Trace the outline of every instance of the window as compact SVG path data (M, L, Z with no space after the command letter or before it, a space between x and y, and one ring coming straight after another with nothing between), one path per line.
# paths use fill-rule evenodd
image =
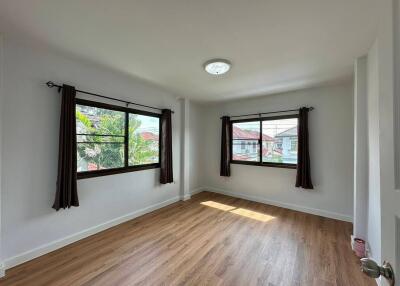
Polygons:
M77 157L77 164L78 178L82 178L113 174L159 167L159 143L160 115L158 114L84 100L76 99L76 106Z
M240 122L232 124L232 160L252 162L259 160L259 139L260 121L251 121L249 122Z
M297 145L294 150L292 144L294 141L297 142L298 131L297 130L297 118L282 118L278 119L270 119L262 121L262 126L263 140L271 143L273 147L267 152L263 153L262 162L267 163L297 164Z
M159 118L150 116L129 113L129 165L132 166L144 164L159 163Z
M232 132L231 149L231 163L281 167L296 168L297 160L297 147L298 135L297 130L298 120L297 115L292 115L288 116L281 116L248 120L250 119L242 120L232 121L231 132Z
M297 136L296 138L292 138L291 141L291 151L293 152L297 152L298 145L296 144L298 143Z
M241 141L243 142L240 142L241 146L241 150L244 151L246 149L246 145L245 141Z

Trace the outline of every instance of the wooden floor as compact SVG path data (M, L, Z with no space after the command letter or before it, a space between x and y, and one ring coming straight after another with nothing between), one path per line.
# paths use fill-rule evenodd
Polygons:
M112 228L14 268L7 271L6 278L0 279L0 285L191 285L235 285L246 286L251 285L288 286L295 285L318 286L362 286L375 285L372 279L366 278L359 270L358 261L352 252L349 243L352 225L347 223L235 198L205 192L197 195L187 202L180 202Z

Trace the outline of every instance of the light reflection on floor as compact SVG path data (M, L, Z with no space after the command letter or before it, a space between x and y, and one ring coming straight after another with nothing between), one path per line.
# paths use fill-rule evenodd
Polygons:
M227 211L231 213L249 218L264 222L268 222L276 217L268 215L262 213L250 210L249 209L239 208L232 206L220 203L213 201L204 201L199 204L218 209L223 211Z

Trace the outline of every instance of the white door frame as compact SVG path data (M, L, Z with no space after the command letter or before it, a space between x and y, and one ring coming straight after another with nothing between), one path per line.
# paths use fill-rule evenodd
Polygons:
M397 43L399 35L394 33L399 30L395 27L398 16L398 9L399 0L386 0L380 2L380 12L378 33L377 37L378 51L378 76L379 88L378 92L379 116L379 157L380 171L379 178L381 206L380 212L381 234L381 262L386 261L390 262L394 268L397 268L397 276L400 276L398 267L399 263L399 257L396 257L399 251L398 246L400 237L398 237L399 230L400 204L400 192L396 183L399 179L397 170L398 162L396 156L399 147L396 141L398 123L395 122L399 115L399 111L396 107L398 93L397 84L395 86L395 76L398 82L398 75L396 74L394 60L398 58L398 48ZM381 278L381 285L388 285L385 279ZM400 285L398 280L396 285Z
M1 234L1 209L2 187L2 126L3 122L2 113L2 109L4 108L3 97L4 99L3 92L3 88L4 80L3 82L4 74L4 37L0 32L0 278L4 276L5 276L5 269L3 261L2 251Z

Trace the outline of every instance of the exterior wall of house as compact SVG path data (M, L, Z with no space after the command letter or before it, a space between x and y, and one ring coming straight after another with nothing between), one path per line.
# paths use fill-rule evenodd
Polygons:
M253 155L257 153L257 143L253 140L239 140L241 141L236 144L233 144L233 153L238 154L246 154Z
M282 158L283 162L288 163L297 163L297 149L293 150L292 145L293 143L291 142L297 142L297 137L289 136L287 137L282 137Z

